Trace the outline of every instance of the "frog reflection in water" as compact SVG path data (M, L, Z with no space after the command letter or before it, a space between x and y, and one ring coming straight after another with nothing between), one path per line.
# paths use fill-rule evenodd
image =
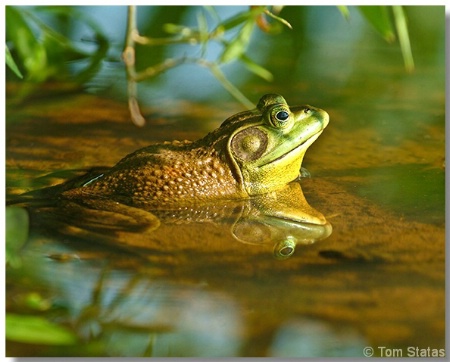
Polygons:
M224 121L220 127L203 138L195 142L174 142L154 145L141 149L127 156L107 172L88 181L80 187L65 192L62 196L73 199L99 196L133 206L156 206L209 201L219 199L241 199L281 189L290 182L298 178L305 151L317 139L329 122L328 114L324 111L310 106L289 107L282 96L269 94L261 98L255 110L238 113Z
M197 216L202 205L228 203L228 210L231 200L253 200L244 207L251 211L231 216L240 220L234 224L233 236L244 243L253 238L261 222L255 220L262 218L264 226L276 238L275 243L281 243L280 249L292 253L296 242L303 237L293 237L285 230L296 229L299 225L310 224L311 239L317 240L328 236L332 229L322 215L310 207L305 211L301 204L306 202L299 186L278 199L273 195L298 178L303 158L308 147L317 139L329 122L329 116L325 111L309 106L290 107L281 95L269 94L262 97L254 110L239 113L225 120L220 127L196 142L185 141L151 145L125 157L113 167L100 174L87 175L66 184L59 192L59 199L74 216L73 220L83 214L84 221L76 222L85 228L94 225L93 229L99 234L98 221L116 226L127 217L134 226L145 225L147 230L155 230L160 227L163 210L178 210L195 207ZM326 227L317 232L317 225ZM301 232L306 231L302 225Z

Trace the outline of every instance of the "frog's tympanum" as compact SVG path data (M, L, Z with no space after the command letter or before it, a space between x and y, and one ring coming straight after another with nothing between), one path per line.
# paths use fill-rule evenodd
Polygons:
M82 186L65 192L63 196L70 199L77 198L101 197L136 206L155 206L203 202L209 200L246 198L281 189L290 182L298 178L303 158L308 147L317 139L329 122L328 114L324 111L310 106L289 107L281 95L269 94L261 98L256 109L239 113L225 120L219 128L197 141L170 142L148 146L127 156L108 171L86 182Z

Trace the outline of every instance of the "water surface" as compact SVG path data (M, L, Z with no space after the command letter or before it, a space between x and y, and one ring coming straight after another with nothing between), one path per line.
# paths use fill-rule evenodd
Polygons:
M427 40L415 27L411 31L417 70L406 74L397 46L386 44L366 27L356 40L337 30L334 36L344 42L332 42L333 23L323 25L323 32L317 32L312 21L308 22L305 39L293 39L298 54L289 61L273 52L270 58L277 80L271 84L249 79L241 88L255 103L263 93L281 93L291 105L308 103L326 110L331 118L329 126L307 153L303 165L313 175L299 182L308 203L331 223L334 231L326 239L298 246L289 258L273 258L273 243L241 243L230 233L237 216L233 214L220 221L173 222L160 229L154 239L123 237L120 231L113 235L124 242L106 242L94 234L57 233L54 215L32 210L29 240L21 252L21 267L7 268L7 313L43 316L75 333L76 342L61 346L38 345L7 340L7 356L363 356L363 347L372 346L378 356L382 346L401 349L406 357L409 347L440 349L445 348L445 274L444 167L445 134L444 13L439 25L426 23ZM6 197L13 198L24 192L63 182L91 167L111 167L126 154L154 142L176 139L197 139L218 126L228 116L243 109L226 95L213 94L213 99L177 96L142 103L147 125L140 130L130 123L125 102L117 97L79 93L32 99L19 105L15 103L16 86L7 87ZM49 303L43 310L32 309L26 301L33 292ZM158 85L158 94L169 94L172 81ZM418 9L411 9L411 22L418 17ZM274 50L287 44L273 42ZM336 20L338 29L346 25Z

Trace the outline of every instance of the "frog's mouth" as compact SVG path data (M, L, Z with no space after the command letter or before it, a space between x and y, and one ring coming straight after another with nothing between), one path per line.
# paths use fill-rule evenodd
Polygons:
M321 130L300 144L289 151L284 153L280 156L263 164L260 165L261 167L270 164L282 162L283 159L288 158L297 159L299 155L303 153L304 156L304 154L311 144L315 142L320 135L322 134L323 130L322 128Z

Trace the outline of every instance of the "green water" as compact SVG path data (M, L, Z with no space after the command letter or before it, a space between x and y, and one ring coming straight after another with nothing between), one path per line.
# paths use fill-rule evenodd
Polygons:
M309 244L297 245L293 256L281 260L273 257L274 242L244 243L232 236L237 216L186 222L185 214L151 234L134 235L125 230L107 233L107 240L96 233L60 232L58 214L48 206L29 210L30 226L27 242L16 251L14 266L6 267L6 310L9 315L6 346L6 356L362 356L365 347L372 347L378 357L396 348L406 357L411 349L438 351L445 348L445 33L443 8L407 8L416 67L413 73L405 72L398 44L386 44L354 11L348 24L332 6L305 11L293 9L285 15L293 26L303 30L288 37L268 37L258 33L250 51L276 75L273 83L260 82L232 64L228 70L243 92L255 103L264 93L281 93L290 104L309 104L325 109L330 115L330 125L308 151L303 164L312 175L300 183L307 202L325 216L334 229L329 237ZM7 87L6 138L6 193L9 200L27 191L58 184L91 167L112 166L125 155L150 143L176 139L197 139L218 126L222 120L243 108L217 85L203 91L213 80L202 71L187 65L140 89L141 103L148 124L140 130L130 123L119 71L117 84L98 95L76 93L38 97L16 106L17 86ZM27 230L23 214L16 215L17 229ZM39 339L39 334L51 335L50 341ZM17 334L19 328L38 332ZM191 87L198 74L199 83Z

